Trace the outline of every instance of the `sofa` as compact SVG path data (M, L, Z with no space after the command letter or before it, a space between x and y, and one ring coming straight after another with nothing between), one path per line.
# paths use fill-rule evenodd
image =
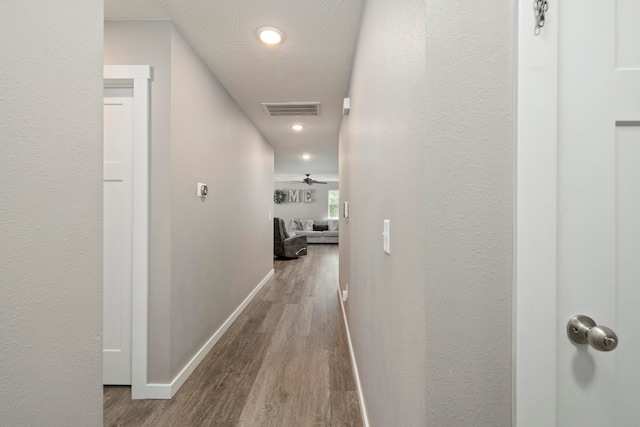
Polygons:
M288 233L292 236L306 236L307 240L307 243L333 243L337 244L339 241L339 220L301 219L292 219L289 226Z

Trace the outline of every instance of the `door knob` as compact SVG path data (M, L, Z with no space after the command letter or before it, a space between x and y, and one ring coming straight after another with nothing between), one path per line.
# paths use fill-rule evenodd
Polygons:
M592 318L582 315L576 315L567 323L567 334L570 340L578 344L589 344L595 349L601 351L610 351L615 349L618 343L618 338L614 331L605 326L598 326Z

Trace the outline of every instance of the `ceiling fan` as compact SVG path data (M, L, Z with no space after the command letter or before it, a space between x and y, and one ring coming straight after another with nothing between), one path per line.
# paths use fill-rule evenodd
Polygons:
M306 174L306 178L301 181L292 181L292 183L305 183L309 185L318 184L327 184L327 182L323 182L315 180L311 178L310 179L310 174Z

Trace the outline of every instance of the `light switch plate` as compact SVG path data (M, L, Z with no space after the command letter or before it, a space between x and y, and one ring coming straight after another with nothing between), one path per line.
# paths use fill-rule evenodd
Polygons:
M383 248L385 253L390 254L390 220L385 219L383 222Z

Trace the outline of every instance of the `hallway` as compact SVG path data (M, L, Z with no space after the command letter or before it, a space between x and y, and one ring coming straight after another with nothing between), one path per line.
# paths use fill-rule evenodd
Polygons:
M337 292L338 245L310 245L308 256L295 260L274 260L275 275L262 289L171 400L130 400L130 387L104 386L104 426L361 426L362 421Z

